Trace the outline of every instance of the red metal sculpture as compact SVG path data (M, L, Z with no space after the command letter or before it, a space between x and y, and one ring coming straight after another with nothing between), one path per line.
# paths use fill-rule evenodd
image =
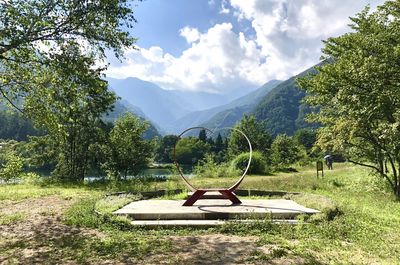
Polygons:
M239 186L243 180L246 175L251 163L252 155L252 147L251 143L249 139L241 130L234 128L223 128L226 129L235 130L244 136L248 143L249 147L249 160L245 170L241 176L235 184L228 188L214 188L210 189L202 188L196 188L187 180L182 171L177 161L176 156L176 148L177 144L183 135L190 130L201 129L205 130L209 132L213 133L213 131L207 128L203 127L191 127L182 132L178 137L178 139L175 144L174 149L173 155L175 164L180 175L182 179L187 186L193 193L185 202L182 206L191 206L207 192L219 192L225 199L229 199L233 204L240 204L241 202L234 192Z

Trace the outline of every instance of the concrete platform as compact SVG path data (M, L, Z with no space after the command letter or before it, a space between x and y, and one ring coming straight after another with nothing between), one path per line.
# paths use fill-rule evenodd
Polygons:
M165 227L185 227L206 228L213 227L231 223L238 223L248 224L253 223L257 220L252 220L246 219L248 220L234 220L236 221L228 220L136 220L131 222L132 225L137 226L142 226L150 228ZM273 223L281 224L285 223L286 224L296 224L299 222L296 220L272 220Z
M293 219L300 214L314 214L319 212L319 211L305 207L291 200L280 199L258 200L242 200L242 204L236 205L232 205L230 201L217 199L206 199L197 201L194 206L182 206L185 200L145 200L133 202L114 212L114 214L128 216L135 220L218 220L241 219L262 219L266 218L275 219Z

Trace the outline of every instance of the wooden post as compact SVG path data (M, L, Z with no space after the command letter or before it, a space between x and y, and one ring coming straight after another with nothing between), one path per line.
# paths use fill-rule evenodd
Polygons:
M323 172L322 173L322 177L324 176L323 167L323 162L319 161L318 160L316 164L317 172L317 179L319 176L319 171Z

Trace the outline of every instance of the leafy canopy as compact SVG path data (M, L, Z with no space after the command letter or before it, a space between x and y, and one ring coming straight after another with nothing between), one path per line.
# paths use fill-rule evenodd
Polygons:
M251 143L254 150L259 151L267 157L272 141L272 136L267 132L263 123L257 122L256 117L252 116L245 115L241 121L236 124L235 128L245 133L245 134L249 139ZM245 138L240 132L233 130L229 138L228 145L228 152L231 157L235 157L236 155L240 154L249 150L248 144Z
M155 146L155 142L152 140L145 140L143 137L149 126L148 122L144 121L130 113L126 113L125 115L117 120L114 127L111 131L109 137L109 145L105 146L107 155L107 161L103 166L111 176L118 178L127 177L129 173L135 175L145 168L151 160Z
M399 174L400 160L400 27L400 1L388 1L371 14L368 7L353 18L351 27L353 31L336 38L330 38L326 41L323 51L324 57L328 63L318 68L318 74L300 80L300 85L308 91L307 103L320 107L320 113L310 116L310 120L322 123L324 127L318 133L318 143L324 150L337 151L344 153L350 161L372 168L389 183L394 193L400 198L400 178Z
M136 39L130 36L126 29L131 28L135 20L130 2L125 0L83 1L68 0L64 1L48 0L49 1L40 0L30 1L18 0L0 1L0 99L6 100L9 104L22 111L20 98L37 95L39 87L51 87L46 77L46 72L65 66L53 62L61 55L66 53L62 52L72 45L81 50L83 55L100 60L105 59L105 53L107 49L114 51L115 55L119 58L123 53L123 48L132 47Z

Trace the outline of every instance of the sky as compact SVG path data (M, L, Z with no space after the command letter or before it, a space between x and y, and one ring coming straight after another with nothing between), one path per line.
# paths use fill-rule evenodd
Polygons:
M145 0L141 2L135 2L134 13L138 22L129 33L138 38L136 45L137 49L126 49L125 58L121 62L109 55L107 77L120 78L135 77L155 83L163 88L191 91L204 91L224 94L240 89L254 89L273 79L284 80L318 63L321 55L322 41L330 37L339 36L349 31L350 16L353 16L369 4L373 10L379 5L383 4L384 0Z

